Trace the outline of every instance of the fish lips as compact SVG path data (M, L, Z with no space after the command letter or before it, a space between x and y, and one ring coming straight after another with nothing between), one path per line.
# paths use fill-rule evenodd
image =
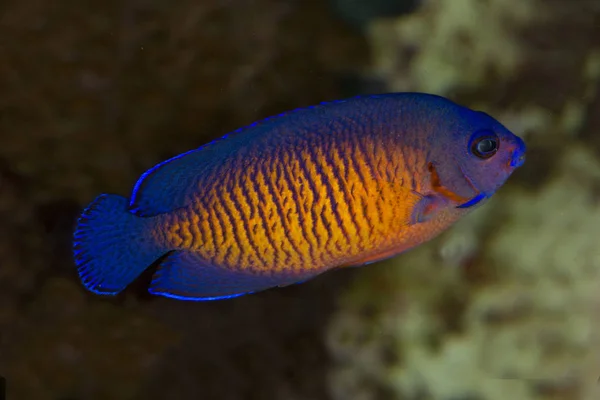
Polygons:
M516 168L520 167L524 164L526 157L526 146L523 140L519 137L515 135L515 150L514 150L509 164L511 168Z

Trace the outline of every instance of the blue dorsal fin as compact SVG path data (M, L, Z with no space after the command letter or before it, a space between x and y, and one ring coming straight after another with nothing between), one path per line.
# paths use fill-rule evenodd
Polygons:
M292 273L268 273L260 274L248 272L241 270L233 270L211 264L192 252L178 249L166 257L160 264L156 271L149 290L152 294L181 300L200 301L225 299L237 297L279 286L285 286L311 278L307 275L296 275Z
M129 211L141 217L152 217L187 205L193 192L193 188L199 186L201 174L210 167L210 158L203 154L203 147L186 152L158 164L143 173L134 186L129 203Z
M257 140L262 136L263 140L263 149L269 139L277 139L268 135L274 131L281 133L294 131L283 127L298 124L306 126L322 118L328 122L334 115L327 115L324 110L335 108L344 108L355 102L371 98L385 98L386 94L379 96L359 96L349 99L325 102L317 105L295 109L256 122L236 130L199 148L181 154L160 163L143 173L134 186L129 205L130 212L143 217L149 217L168 212L188 205L201 184L203 176L207 174L210 170L223 164L225 157L233 152L249 145L258 146Z
M185 206L190 203L194 195L199 189L203 178L212 169L222 164L226 156L239 146L240 141L232 142L231 139L239 139L239 134L248 131L243 140L251 140L265 131L269 128L262 121L252 125L236 130L201 147L178 155L156 165L143 173L134 186L129 204L130 211L138 216L149 217L172 211ZM259 130L259 126L264 128Z

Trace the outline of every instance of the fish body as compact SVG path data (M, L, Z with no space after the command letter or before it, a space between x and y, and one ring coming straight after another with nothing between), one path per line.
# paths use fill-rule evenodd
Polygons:
M227 298L304 281L333 268L362 265L396 255L431 239L490 197L524 161L525 147L523 141L485 113L473 111L438 96L416 93L394 93L382 95L357 97L296 110L258 122L199 148L161 163L144 173L135 186L130 199L115 195L100 195L83 211L74 234L74 256L83 285L94 293L112 295L120 292L153 263L158 263L149 291L153 294L188 300L206 300Z

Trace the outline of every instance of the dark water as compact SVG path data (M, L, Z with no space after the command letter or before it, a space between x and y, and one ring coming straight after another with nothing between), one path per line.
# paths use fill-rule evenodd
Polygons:
M6 0L0 4L0 362L0 375L7 379L8 399L265 399L290 400L435 399L595 399L593 377L600 375L600 345L594 282L600 282L600 257L592 238L598 237L600 170L595 164L600 156L600 6L599 0L499 1L430 2L422 8L414 1L343 1L255 0L54 2ZM187 303L149 297L143 279L122 295L108 300L86 293L79 284L70 253L71 230L81 207L101 192L128 193L139 174L159 161L198 146L233 129L284 110L351 95L396 90L426 90L443 81L439 93L492 114L528 141L528 160L492 203L473 219L424 248L372 268L330 273L308 283L223 302ZM448 355L454 343L465 343L456 360ZM416 325L415 341L406 330Z

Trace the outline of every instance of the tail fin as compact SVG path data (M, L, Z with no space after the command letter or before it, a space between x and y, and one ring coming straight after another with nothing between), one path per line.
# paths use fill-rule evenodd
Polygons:
M129 212L127 199L121 196L104 194L99 196L88 205L78 220L74 235L74 258L83 285L89 290L97 294L108 295L114 295L122 291L155 261L168 251L158 245L152 236L153 225L155 222L153 218L141 218Z

